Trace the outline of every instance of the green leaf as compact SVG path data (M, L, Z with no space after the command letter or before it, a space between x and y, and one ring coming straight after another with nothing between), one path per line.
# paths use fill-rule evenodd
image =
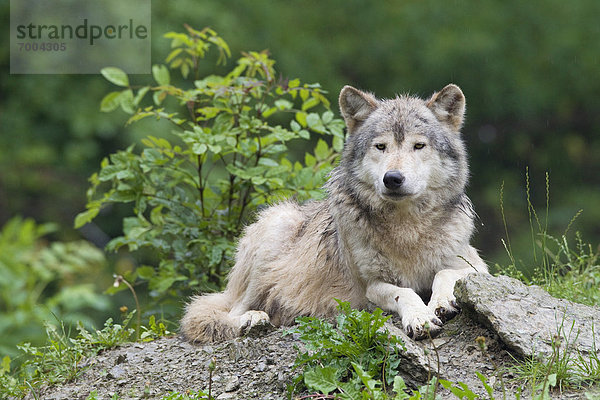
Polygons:
M208 146L206 144L202 143L195 143L192 145L192 149L191 149L193 154L200 155L204 154L208 150Z
M371 393L377 389L377 386L382 382L371 378L373 377L363 369L358 363L352 362L351 364L355 371L358 376L361 380L365 386Z
M300 92L300 96L303 101L305 101L307 100L310 93L308 89L301 89Z
M295 115L295 117L299 124L303 127L307 127L307 114L304 112L297 112Z
M337 369L334 367L317 367L317 368L304 372L304 381L305 385L309 388L320 392L324 394L328 394L338 388L338 381L336 378L336 373Z
M314 97L311 97L311 98L303 102L302 107L301 107L303 111L305 111L318 105L320 100Z
M323 123L326 124L328 124L333 120L334 116L333 112L329 111L324 112L321 118Z
M283 99L278 99L280 100L276 100L274 104L280 110L288 110L292 108L293 106L293 105L290 101Z
M133 101L135 107L139 107L138 106L142 99L151 87L146 86L139 89Z
M262 117L266 119L278 110L277 107L272 107L267 109L263 112L262 113Z
M187 63L183 63L185 64L182 64L181 69L182 76L185 78L187 78L188 74L189 74L190 68L188 64Z
M100 107L101 112L109 112L113 111L118 108L121 103L120 98L122 92L118 91L113 91L104 96L101 102Z
M290 124L290 129L291 127L292 131L297 133L298 132L301 130L301 127L299 123L293 120L292 120Z
M118 166L114 165L108 165L104 167L103 167L99 174L98 179L103 182L108 181L116 177L116 176L121 170L122 169Z
M114 67L106 67L101 70L101 73L107 80L116 85L124 87L129 87L129 82L127 74L122 70L118 68Z
M99 207L95 207L87 210L78 214L75 219L74 224L75 229L81 228L83 226L91 221L98 215L100 209Z
M491 398L493 394L493 389L488 383L488 379L484 375L477 371L476 370L476 374L478 378L482 383L487 392L490 397Z
M556 387L557 381L557 374L555 373L553 374L548 375L548 378L547 378L549 386L554 387Z
M164 86L169 85L170 83L170 76L169 71L167 67L161 64L159 65L153 65L152 68L152 73L155 80L159 85Z
M130 114L134 114L135 112L135 108L133 92L131 89L128 89L121 92L120 99L120 103L121 107L126 113Z
M155 274L155 270L153 267L149 266L143 266L136 269L137 273L140 278L145 279L147 280L152 278Z
M310 139L310 132L308 130L304 129L303 129L299 131L298 134L301 138L308 140Z
M406 385L403 379L399 374L394 377L393 390L396 394L396 395L393 400L402 400L407 399L411 396L405 393Z
M330 152L329 147L326 142L322 139L319 139L319 140L316 147L315 148L314 153L317 159L321 161L326 159L329 156Z
M258 164L261 165L271 167L278 167L279 165L280 164L276 161L272 159L265 157L260 158L260 159Z
M341 138L336 136L333 138L332 145L333 149L337 152L339 153L342 152L344 145L344 140Z
M444 388L448 390L458 398L461 399L474 400L479 397L464 383L462 382L458 382L459 387L453 385L452 382L442 379L440 379L439 382ZM487 391L491 398L493 398L493 389L492 392Z
M163 160L164 158L159 150L154 148L146 148L148 149L144 149L142 153L142 157L146 160L153 163L159 161Z
M163 91L155 91L153 95L153 100L156 105L160 105L167 95L167 92Z
M317 128L321 128L321 130L323 126L320 119L318 114L314 113L309 113L306 120L309 127L313 129Z
M2 360L2 364L0 370L0 376L10 372L10 370L11 358L7 355L8 356L4 356Z
M117 202L121 202L125 203L133 201L136 199L136 195L134 191L132 190L128 190L124 191L115 191L109 198L110 201Z

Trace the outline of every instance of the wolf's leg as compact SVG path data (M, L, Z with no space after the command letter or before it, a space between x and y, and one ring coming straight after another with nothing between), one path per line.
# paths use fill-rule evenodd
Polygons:
M454 286L457 281L471 273L477 272L471 267L460 269L445 269L440 271L435 275L432 287L432 295L428 305L429 309L444 322L448 321L456 315L460 310L456 302L456 299L454 295Z
M420 297L411 288L403 288L384 282L380 281L369 283L366 294L367 299L376 305L388 311L397 312L402 319L403 328L407 334L415 339L422 339L428 337L428 335L435 336L440 333L442 323L432 310L425 305Z

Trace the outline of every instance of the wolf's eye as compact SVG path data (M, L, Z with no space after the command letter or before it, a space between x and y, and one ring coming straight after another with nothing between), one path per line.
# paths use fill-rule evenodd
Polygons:
M378 150L383 151L386 149L386 145L382 143L377 143L379 144L375 144L375 148Z
M417 150L423 149L426 145L425 143L419 142L421 143L417 143L414 145L414 149Z

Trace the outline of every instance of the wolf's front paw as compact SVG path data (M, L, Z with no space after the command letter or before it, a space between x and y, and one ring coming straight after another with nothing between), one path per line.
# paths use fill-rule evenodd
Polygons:
M460 308L457 303L453 295L451 298L444 299L440 298L432 298L429 303L428 306L431 311L444 322L446 322L453 318L460 312Z
M424 309L417 312L404 314L402 318L403 327L408 336L416 340L424 339L430 337L435 337L441 332L442 322L432 311L425 307Z
M243 314L240 318L240 330L242 335L247 336L255 337L262 336L274 328L270 321L268 314L262 311L257 311L251 310Z

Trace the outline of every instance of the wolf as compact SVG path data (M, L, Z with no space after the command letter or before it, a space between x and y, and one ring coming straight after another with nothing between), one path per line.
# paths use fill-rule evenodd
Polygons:
M487 273L487 266L470 243L474 227L474 211L465 190L469 175L466 148L460 133L465 114L465 98L459 86L450 84L427 99L406 95L381 101L371 94L346 85L340 92L339 106L347 128L347 138L339 164L333 170L325 186L327 197L321 201L311 201L301 205L289 200L260 211L256 222L246 227L238 245L235 264L228 277L228 284L223 292L196 296L187 304L181 323L181 332L186 339L201 343L226 340L243 334L250 328L270 323L277 326L293 324L297 316L331 317L336 314L337 299L350 302L353 308L365 308L369 303L400 316L405 332L415 340L437 335L443 323L459 311L453 292L455 281L473 272Z

